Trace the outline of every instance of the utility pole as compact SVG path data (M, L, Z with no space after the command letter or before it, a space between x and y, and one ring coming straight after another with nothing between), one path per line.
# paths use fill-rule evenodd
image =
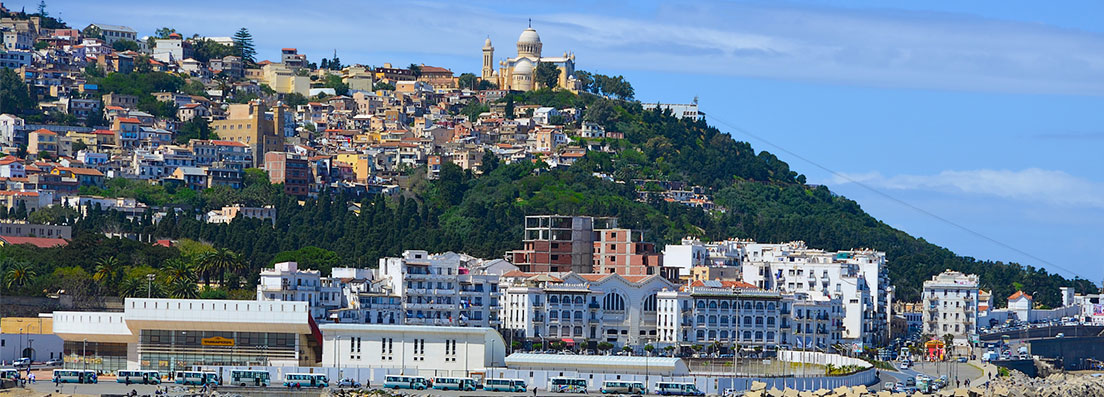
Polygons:
M87 364L87 357L86 353L87 343L87 339L83 339L82 358L82 370L86 370Z
M152 273L146 275L147 281L148 281L147 288L147 297L148 299L152 297L152 281L155 279L156 275Z

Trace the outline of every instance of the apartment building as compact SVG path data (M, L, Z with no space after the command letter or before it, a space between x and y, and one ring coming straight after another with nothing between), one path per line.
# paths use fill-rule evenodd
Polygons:
M310 192L310 184L313 179L309 161L304 155L286 152L266 152L264 158L264 169L268 172L271 183L276 184L282 183L286 194L302 197L307 196Z
M844 307L843 340L864 345L875 345L888 339L892 314L893 288L889 282L885 253L871 250L858 250L831 252L808 248L802 241L779 244L746 243L743 248L742 276L745 281L765 290L774 290L786 293L805 293L818 292L826 296L842 299Z
M479 260L466 255L449 252L431 255L425 250L407 250L399 257L380 258L377 279L386 286L379 291L387 293L367 293L367 302L361 302L361 306L372 306L374 318L367 314L359 316L365 323L391 323L395 320L407 325L433 325L483 327L495 327L499 325L499 276L474 270Z
M211 123L211 128L221 139L241 143L249 147L252 153L257 154L284 150L283 122L286 109L283 105L276 106L269 111L260 101L253 101L247 104L233 104L229 106L228 114L226 120L216 120ZM254 156L254 166L260 165L258 156Z
M776 291L765 291L743 282L707 281L693 283L681 290L670 290L659 292L657 299L657 314L658 343L667 345L696 344L706 345L717 342L724 346L777 346L785 343L784 331L791 328L788 322L784 322L783 313L788 311L790 302L783 302L782 294Z
M328 279L324 280L319 270L300 269L296 262L281 262L276 264L271 268L261 269L257 292L257 301L284 301L307 302L311 317L320 321L327 321L329 310L343 308L344 298L340 285L336 285Z
M923 299L923 333L931 334L940 339L945 335L949 334L953 336L955 346L969 346L970 335L976 334L976 330L978 319L978 308L979 280L977 275L948 270L924 282L922 295Z

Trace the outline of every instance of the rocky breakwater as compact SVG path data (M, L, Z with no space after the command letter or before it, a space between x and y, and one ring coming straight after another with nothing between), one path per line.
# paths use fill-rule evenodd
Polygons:
M745 392L744 397L914 397L934 395L944 397L1104 397L1104 374L1057 374L1044 378L1033 379L1015 371L1013 375L993 380L989 385L980 385L968 388L949 388L927 395L919 393L911 394L882 391L870 391L864 386L844 387L828 390L807 391L767 389L765 383L755 382L749 391Z

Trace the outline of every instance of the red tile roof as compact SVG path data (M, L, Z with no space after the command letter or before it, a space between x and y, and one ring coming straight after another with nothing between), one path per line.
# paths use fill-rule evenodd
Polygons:
M120 123L128 123L139 124L140 120L136 118L130 117L122 117L118 119Z
M224 140L211 140L211 143L215 145L230 146L234 146L241 147L248 146L245 144L240 142Z
M57 135L56 133L50 130L46 129L42 128L44 129L39 129L32 132L42 135Z
M115 135L115 132L110 130L105 130L99 129L93 131L93 134L100 135Z
M755 285L741 281L719 280L722 286L726 288L756 289L757 287ZM689 285L692 287L703 287L706 285L700 280L696 280Z
M1008 301L1015 300L1021 297L1025 297L1029 300L1033 300L1032 296L1021 291L1017 291L1017 292L1008 297Z
M40 248L47 248L59 246L65 246L69 243L67 240L59 238L25 237L6 236L0 236L0 240L5 244L19 245L24 244L30 244Z

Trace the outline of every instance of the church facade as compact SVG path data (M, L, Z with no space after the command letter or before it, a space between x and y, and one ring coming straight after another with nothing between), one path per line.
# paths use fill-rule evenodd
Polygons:
M517 42L517 56L500 61L495 69L494 50L490 38L487 38L482 49L483 57L482 79L495 83L501 89L520 91L528 91L543 88L541 83L535 80L538 63L550 63L556 66L559 71L558 86L565 88L573 92L577 92L578 82L575 78L575 57L573 53L564 52L562 57L542 57L542 43L535 29L530 26L522 32Z

